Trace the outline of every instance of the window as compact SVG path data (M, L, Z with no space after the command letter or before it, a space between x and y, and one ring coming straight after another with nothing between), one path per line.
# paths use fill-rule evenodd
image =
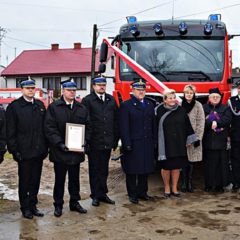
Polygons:
M70 77L73 78L77 85L77 89L82 90L86 90L87 88L87 82L86 77Z
M60 85L61 78L59 77L44 77L43 80L43 88L45 88L49 90L57 90L61 88Z

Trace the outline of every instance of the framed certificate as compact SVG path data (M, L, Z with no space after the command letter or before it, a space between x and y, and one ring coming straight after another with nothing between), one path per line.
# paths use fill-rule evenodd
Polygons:
M80 152L84 152L84 148L83 146L85 142L85 125L80 124L66 123L66 128L65 145L68 147L69 151Z

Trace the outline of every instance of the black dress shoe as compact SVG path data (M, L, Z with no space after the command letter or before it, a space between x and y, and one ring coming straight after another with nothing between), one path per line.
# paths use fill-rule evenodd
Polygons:
M212 190L212 188L210 187L205 187L204 190L206 192L211 192Z
M219 186L215 188L214 191L214 192L219 193L224 193L224 191L223 187L219 187Z
M172 192L171 195L177 198L180 198L181 196L182 195L178 192Z
M163 196L166 200L167 199L171 198L171 193L164 192Z
M62 208L60 207L55 207L54 214L55 217L60 217L62 214Z
M133 197L129 197L129 201L134 204L138 204L139 202L137 198Z
M104 202L108 204L115 204L115 201L111 200L106 194L106 196L99 199L101 202Z
M240 189L240 185L238 184L234 184L232 188L233 193L234 192L236 192Z
M82 207L79 203L74 204L76 205L70 205L70 209L71 211L75 211L83 214L87 213L87 210Z
M97 198L93 198L92 201L92 206L96 206L96 207L100 205L100 203L98 199Z
M140 199L146 201L153 199L153 197L148 195L149 194L146 194L142 196L137 197Z
M27 219L33 219L33 215L31 211L30 210L26 210L22 212L23 217Z
M39 217L43 217L44 215L44 213L40 211L40 210L35 207L36 208L34 208L31 210L33 215Z

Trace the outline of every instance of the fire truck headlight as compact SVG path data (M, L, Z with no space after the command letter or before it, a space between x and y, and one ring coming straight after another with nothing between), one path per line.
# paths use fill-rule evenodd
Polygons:
M161 23L158 23L154 25L153 28L155 32L156 35L162 35L163 34L163 30L162 25Z
M140 33L136 25L131 25L133 26L130 26L129 30L133 36L137 37Z
M204 26L204 34L207 35L211 35L213 30L213 27L211 23L206 23Z
M188 28L186 23L185 22L181 22L178 27L179 31L179 32L181 35L185 35L187 32L187 28Z

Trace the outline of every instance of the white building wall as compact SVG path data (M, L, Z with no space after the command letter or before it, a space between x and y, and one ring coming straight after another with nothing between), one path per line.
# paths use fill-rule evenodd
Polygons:
M4 78L0 76L0 88L5 88L6 86L6 82L5 78ZM0 65L0 74L1 76L1 72L6 68L4 66Z
M104 75L106 77L115 77L115 69L111 69L111 58L110 58L106 65L106 72L101 75ZM114 89L114 83L112 78L107 78L107 90L106 88L107 93L111 94L112 96Z

